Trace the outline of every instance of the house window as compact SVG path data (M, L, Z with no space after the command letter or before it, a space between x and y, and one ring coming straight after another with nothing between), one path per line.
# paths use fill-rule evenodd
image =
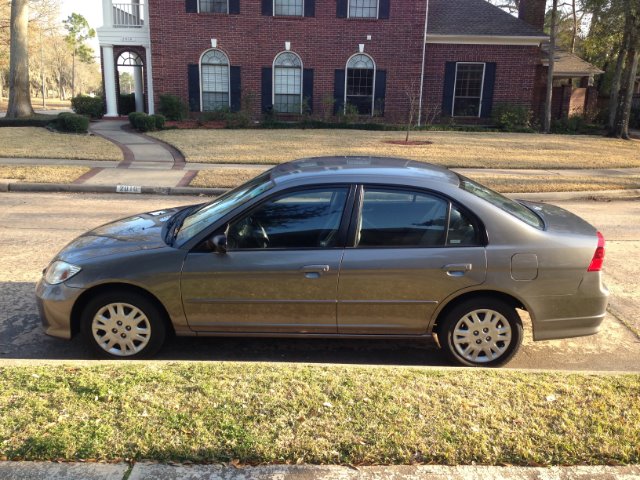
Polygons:
M349 18L378 18L378 0L349 0Z
M199 13L228 13L228 0L199 0Z
M201 80L202 102L202 111L212 111L230 107L229 88L229 60L225 53L217 49L213 49L204 53L201 60Z
M274 15L279 16L304 16L304 0L274 0Z
M453 114L454 116L469 117L479 117L481 113L481 108L485 68L485 63L457 63L455 80Z
M348 59L347 66L345 96L345 105L349 104L355 106L359 114L366 115L372 115L373 111L375 68L375 64L372 58L365 54L357 54Z
M283 52L276 56L273 66L274 95L273 100L273 107L276 112L283 113L294 113L298 114L302 112L302 62L299 56L291 52Z

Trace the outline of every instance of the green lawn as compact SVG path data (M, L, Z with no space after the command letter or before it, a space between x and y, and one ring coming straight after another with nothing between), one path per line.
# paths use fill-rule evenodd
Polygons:
M533 168L537 169L560 168L611 168L640 167L640 143L602 137L530 134L452 132L417 132L412 135L412 140L428 140L432 145L415 146L395 145L384 142L392 140L404 140L403 132L381 132L349 130L169 130L150 134L177 147L189 162L222 163L281 163L299 158L332 155L371 155L403 157L450 167L485 168Z
M0 367L0 458L15 460L93 459L112 461L123 459L202 462L352 464L407 464L412 463L522 465L634 464L640 462L640 375L599 375L451 369L381 368L242 363L123 363L88 367L66 366L22 366Z

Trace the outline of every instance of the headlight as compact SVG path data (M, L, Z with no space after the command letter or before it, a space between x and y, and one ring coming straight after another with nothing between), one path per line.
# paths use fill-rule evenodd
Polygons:
M47 269L44 275L44 278L46 282L52 285L60 284L77 274L81 269L81 268L63 261L54 261Z

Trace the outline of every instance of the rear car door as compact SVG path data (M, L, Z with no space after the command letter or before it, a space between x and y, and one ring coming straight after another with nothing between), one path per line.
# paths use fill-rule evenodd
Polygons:
M426 333L429 321L438 304L454 292L484 282L486 274L486 256L479 224L470 213L439 195L417 189L380 186L364 186L359 191L359 198L352 220L352 244L345 249L338 288L338 330L340 334L362 334L409 335Z

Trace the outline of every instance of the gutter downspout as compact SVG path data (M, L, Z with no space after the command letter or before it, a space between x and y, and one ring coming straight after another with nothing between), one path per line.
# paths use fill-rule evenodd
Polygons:
M429 0L425 0L426 2L426 7L424 29L423 42L422 65L420 84L419 102L418 119L417 125L421 127L422 114L423 100L424 78L425 74L426 54L426 48L427 34L428 24L429 4Z

